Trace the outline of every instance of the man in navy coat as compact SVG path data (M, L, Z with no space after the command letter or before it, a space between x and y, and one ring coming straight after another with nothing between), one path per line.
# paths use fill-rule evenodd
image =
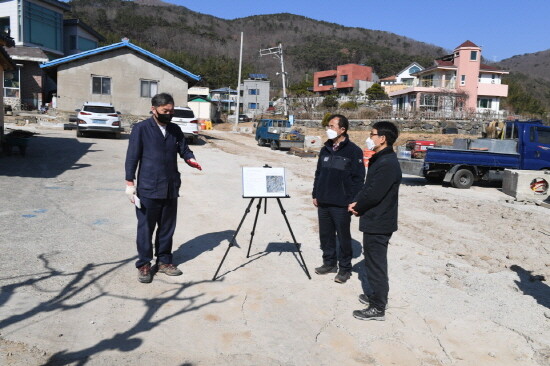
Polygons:
M136 204L136 214L138 222L136 244L137 242L138 259L136 263L138 270L138 281L144 283L151 283L153 275L150 262L153 258L153 248L152 237L156 227L155 242L156 270L170 276L178 276L183 273L172 263L172 238L176 227L177 211L177 199L181 182L180 174L177 167L177 154L190 166L202 170L188 146L181 130L176 124L170 122L174 112L174 101L171 95L164 93L159 93L152 98L151 117L134 125L131 132L125 163L126 192L132 203ZM137 190L135 185L136 171L138 169L137 182Z

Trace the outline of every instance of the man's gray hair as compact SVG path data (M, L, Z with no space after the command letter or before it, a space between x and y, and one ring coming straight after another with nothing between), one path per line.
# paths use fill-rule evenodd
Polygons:
M151 101L153 107L157 107L169 104L175 105L172 95L171 95L167 93L159 93L154 96Z

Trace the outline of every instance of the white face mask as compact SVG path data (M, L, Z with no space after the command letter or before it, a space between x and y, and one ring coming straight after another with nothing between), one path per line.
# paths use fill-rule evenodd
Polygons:
M332 140L338 137L338 136L337 132L331 129L327 129L326 132L328 138Z
M373 138L369 137L366 140L366 145L369 150L375 150L373 149L377 146L376 145L372 139Z

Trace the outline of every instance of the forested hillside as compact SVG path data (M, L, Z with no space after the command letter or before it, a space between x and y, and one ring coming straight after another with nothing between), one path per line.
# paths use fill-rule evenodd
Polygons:
M388 32L348 27L290 14L261 15L229 20L195 12L184 7L165 3L159 0L71 0L72 17L78 17L106 37L105 44L115 43L127 36L131 42L157 54L203 77L200 85L215 87L227 86L236 87L240 41L240 31L244 32L243 75L250 73L266 73L277 88L282 80L274 74L280 70L279 60L271 56L260 57L259 50L283 44L285 64L289 85L312 79L311 75L315 71L333 69L338 65L348 63L364 64L373 67L380 78L395 74L414 61L426 67L431 66L434 58L448 54L449 50ZM495 65L523 73L512 73L508 79L512 84L510 88L514 97L504 103L516 111L525 110L524 102L529 105L527 112L550 110L550 81L542 83L541 78L550 79L550 50L536 54L513 57ZM445 45L451 48L459 45ZM530 64L527 69L521 65Z
M127 1L115 0L72 0L71 4L73 17L79 17L107 38L106 44L117 42L125 35L134 43L160 55L205 78L206 85L217 87L224 85L235 86L237 78L240 32L244 32L243 72L267 73L274 82L278 82L275 72L280 71L280 62L272 57L259 57L259 50L283 44L286 70L290 83L301 81L309 73L324 69L331 69L342 63L357 63L372 66L380 77L388 76L399 71L414 60L426 66L430 65L435 57L446 54L444 49L390 33L359 28L351 28L290 14L279 14L255 16L231 20L226 20L194 12L184 7L150 0Z

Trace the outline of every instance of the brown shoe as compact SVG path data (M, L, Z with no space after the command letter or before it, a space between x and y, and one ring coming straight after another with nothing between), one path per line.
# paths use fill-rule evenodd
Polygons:
M182 271L178 269L175 265L171 264L158 263L158 272L163 273L169 276L178 276L182 275Z
M152 274L151 269L151 265L150 264L146 264L138 268L138 281L142 283L148 283L152 282L153 275Z

